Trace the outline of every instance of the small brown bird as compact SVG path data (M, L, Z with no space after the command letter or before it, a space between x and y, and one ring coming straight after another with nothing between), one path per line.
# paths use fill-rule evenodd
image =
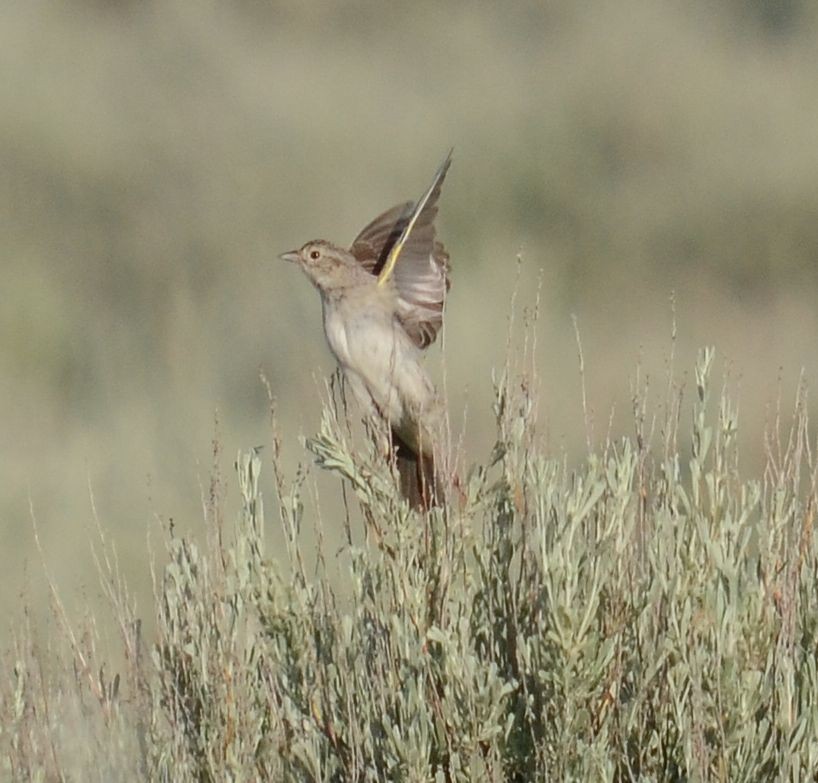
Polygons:
M390 426L401 482L401 490L413 506L425 508L442 501L442 484L436 469L440 467L444 423L443 406L421 362L421 350L433 343L442 324L445 298L449 287L449 258L442 244L436 240L435 220L442 183L451 162L451 151L439 168L428 190L417 203L407 202L386 211L364 228L348 250L321 239L308 242L299 250L281 254L282 259L297 263L321 294L326 339L354 395L369 416L383 420Z

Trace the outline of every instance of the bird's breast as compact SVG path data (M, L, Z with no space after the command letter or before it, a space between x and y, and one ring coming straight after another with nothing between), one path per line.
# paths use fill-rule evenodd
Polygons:
M366 305L375 303L363 303L347 298L324 301L324 322L326 337L331 350L342 367L349 367L359 372L373 366L384 364L387 356L394 355L396 344L396 327L391 312L386 308Z
M434 387L421 364L419 352L396 318L390 301L373 297L352 297L329 298L324 299L324 322L326 337L330 348L346 376L355 381L351 385L355 393L365 397L359 402L373 404L379 412L396 430L410 447L418 440L420 411L431 413L437 403Z

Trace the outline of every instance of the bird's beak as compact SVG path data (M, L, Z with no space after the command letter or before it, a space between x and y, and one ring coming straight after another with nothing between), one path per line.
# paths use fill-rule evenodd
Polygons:
M279 259L289 262L295 263L300 260L300 254L296 251L291 251L280 254Z

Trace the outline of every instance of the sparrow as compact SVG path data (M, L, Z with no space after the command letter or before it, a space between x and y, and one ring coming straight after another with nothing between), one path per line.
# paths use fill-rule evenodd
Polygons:
M442 445L445 421L443 404L422 362L422 351L434 342L443 322L444 306L449 286L449 255L436 237L435 221L442 184L451 163L451 150L437 171L430 186L418 201L401 203L378 216L361 231L348 249L324 240L309 241L298 250L283 253L279 258L297 264L321 294L325 338L341 369L347 385L367 416L376 422L385 422L390 433L402 493L413 507L426 509L443 501L440 476Z

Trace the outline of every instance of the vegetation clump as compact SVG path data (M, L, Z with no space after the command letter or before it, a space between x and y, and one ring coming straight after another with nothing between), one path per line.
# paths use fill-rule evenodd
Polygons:
M319 433L307 443L319 466L342 476L350 506L347 544L340 553L309 552L302 542L304 476L289 484L276 467L279 511L286 551L265 552L265 516L259 482L263 462L257 451L240 455L236 465L242 504L233 526L221 519L216 486L208 510L210 534L204 546L168 531L166 564L155 577L157 637L146 644L104 536L97 563L123 638L125 667L113 676L97 654L93 627L43 652L22 629L5 657L0 693L0 749L4 773L16 780L98 779L371 781L390 780L805 780L818 770L818 550L813 533L816 497L814 452L810 444L803 393L785 437L778 423L767 444L767 464L760 478L741 477L736 444L737 410L725 393L711 406L712 350L707 349L696 366L689 448L680 447L684 405L680 390L671 385L662 423L650 418L641 388L634 391L635 437L605 444L578 466L542 454L534 428L535 401L528 382L507 373L495 383L496 444L486 464L471 467L448 506L419 515L400 498L393 477L374 446L354 445L336 408L328 407Z

